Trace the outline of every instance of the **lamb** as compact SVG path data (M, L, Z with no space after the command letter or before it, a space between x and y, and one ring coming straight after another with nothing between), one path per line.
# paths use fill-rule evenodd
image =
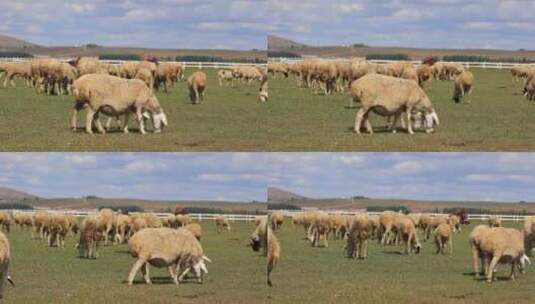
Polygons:
M346 246L347 256L351 258L366 259L367 255L368 240L372 235L373 230L372 223L368 215L364 214L360 214L350 219L350 222L347 234L347 242Z
M493 215L488 217L488 223L489 227L500 227L502 226L502 222L500 218L497 216Z
M207 77L205 73L200 71L196 71L188 79L188 85L190 94L189 95L191 100L193 104L197 104L204 100L204 95L207 83Z
M148 228L138 232L131 237L128 243L131 255L137 259L132 267L127 280L128 285L132 285L137 272L141 269L141 271L147 284L152 284L149 273L149 264L158 268L167 267L173 281L178 285L180 280L192 269L194 270L201 283L204 274L208 272L204 262L209 260L203 253L202 246L190 231L182 228L177 230L168 228ZM182 275L178 276L182 270Z
M453 253L452 227L448 224L444 223L442 223L434 230L433 235L434 233L435 244L437 249L436 252L438 254L445 254L446 252L446 246L449 246L450 255L454 254Z
M454 88L454 93L452 99L457 103L461 102L463 98L467 95L469 96L467 103L471 103L471 94L473 90L474 82L474 74L467 70L465 70L455 79Z
M271 214L270 218L271 228L275 231L279 230L280 229L282 225L284 220L284 216L283 214L279 212L274 212L276 213Z
M270 227L267 227L268 248L267 257L267 282L268 286L272 287L271 274L275 267L280 259L281 250L279 241Z
M140 80L129 80L107 75L95 74L90 74L81 77L74 82L73 87L73 93L75 97L71 124L74 131L77 129L77 112L87 107L86 128L86 132L92 135L92 123L97 113L102 112L110 116L117 116L124 113L126 115L123 126L124 133L127 133L128 115L135 108L136 116L141 134L145 134L143 114L146 109L152 116L155 133L161 132L162 126L167 126L167 118L155 95L151 93L149 88ZM97 128L101 133L105 133L100 121L96 119Z
M0 231L0 299L3 298L4 292L4 287L8 281L13 287L14 284L10 277L9 272L11 257L10 245L9 241L5 235Z
M417 236L416 231L414 224L410 218L404 216L400 216L396 221L396 227L398 238L404 243L405 247L404 253L408 255L412 254L413 252L417 254L420 253L421 248L422 248Z
M359 134L362 126L365 125L369 133L373 133L372 127L368 120L368 116L370 111L383 116L394 116L395 120L391 127L395 125L401 114L405 112L407 117L407 121L410 122L412 117L413 112L423 112L426 120L427 133L434 131L434 126L439 124L438 117L429 99L425 93L416 82L410 80L402 79L376 74L369 74L352 83L350 88L353 101L361 104L361 107L357 113L355 121L354 131ZM408 134L413 134L412 124L408 123L407 128Z
M487 262L486 275L487 282L493 282L495 269L498 263L503 264L507 263L511 265L511 270L510 279L515 280L517 267L522 272L524 272L526 262L529 262L529 258L525 255L524 240L523 234L518 230L508 228L499 227L495 228L490 228L490 231L480 240L479 247L479 253L483 256Z
M228 220L225 216L221 215L220 215L215 218L216 229L219 234L225 227L229 232L232 229Z

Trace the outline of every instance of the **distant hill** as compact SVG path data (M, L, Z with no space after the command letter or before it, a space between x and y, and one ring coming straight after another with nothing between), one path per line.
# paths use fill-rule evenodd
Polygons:
M268 50L288 50L296 48L303 48L308 47L307 45L300 43L284 38L272 35L268 35L267 44L268 42Z
M0 49L4 48L7 49L18 49L35 48L40 47L39 45L28 42L20 39L5 35L0 34Z
M311 57L352 58L365 57L371 54L378 54L382 55L389 54L406 54L414 60L419 60L429 56L436 56L441 57L454 55L475 56L480 56L487 57L491 59L504 59L519 58L535 59L535 51L531 50L519 50L479 49L450 49L446 48L442 49L402 47L389 46L391 47L377 46L371 46L359 44L355 46L311 46L280 37L272 36L268 36L268 50L274 52L290 52L298 54L304 57Z
M0 201L5 200L32 200L39 199L39 197L25 192L10 188L4 187L0 187Z
M308 199L308 198L291 192L274 187L268 187L267 192L267 201L270 202L285 202L297 200L304 200Z

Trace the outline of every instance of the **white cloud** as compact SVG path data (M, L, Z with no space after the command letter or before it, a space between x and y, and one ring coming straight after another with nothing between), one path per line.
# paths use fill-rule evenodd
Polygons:
M78 14L82 14L89 13L95 11L96 7L95 4L89 3L75 3L70 5L71 10Z
M480 30L494 30L498 28L498 25L492 22L472 21L470 22L466 22L465 24L465 28L469 29Z
M340 4L335 4L335 9L339 12L345 14L351 14L360 12L364 9L362 5L357 3L338 3Z

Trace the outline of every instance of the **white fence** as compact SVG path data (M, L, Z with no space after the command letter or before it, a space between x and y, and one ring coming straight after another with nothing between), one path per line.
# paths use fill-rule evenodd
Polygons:
M483 221L488 219L491 216L495 216L499 218L503 221L510 221L519 222L524 220L526 216L524 215L503 215L495 214L491 215L487 214L467 214L469 220L479 220ZM358 211L336 210L323 210L329 214L350 215L354 215L358 213ZM304 211L288 210L279 210L276 212L282 212L286 216L291 216ZM433 216L448 215L443 213L426 213ZM382 212L366 212L367 214L372 215L378 215Z
M214 68L218 69L223 68L230 68L234 66L254 66L265 67L267 64L249 63L244 63L222 62L189 62L167 61L160 61L162 62L179 63L188 68L195 68L197 69ZM31 60L30 58L0 58L0 62L25 62ZM102 62L108 64L118 65L128 61L122 60L99 60ZM58 58L59 61L67 62L75 58Z
M522 65L526 65L535 66L535 64L506 63L504 62L454 62L448 61L448 63L452 63L461 64L468 68L482 68L501 69L510 68L514 66ZM280 57L276 58L269 58L269 62L298 62L309 58L289 58ZM387 63L396 62L396 60L369 60L370 62L382 64ZM345 60L349 61L352 59L346 58L323 58L329 60ZM412 61L412 63L418 65L422 63L421 61Z
M215 220L215 218L221 215L225 216L228 220L232 222L237 221L245 221L250 222L255 220L258 215L248 214L209 214L195 213L191 213L187 215L195 220ZM39 211L63 213L73 215L77 217L84 217L90 214L95 214L98 210L83 210L61 209L46 209L24 210L16 210L3 210L12 213L28 213L32 214ZM164 218L173 214L169 213L153 213L160 218Z

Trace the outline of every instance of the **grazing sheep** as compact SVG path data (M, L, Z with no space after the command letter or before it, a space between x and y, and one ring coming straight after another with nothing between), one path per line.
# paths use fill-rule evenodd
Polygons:
M396 212L390 211L385 211L380 214L378 219L379 221L378 241L383 245L391 244L395 237L395 233L391 230L393 230L395 221L400 216Z
M162 63L158 65L157 69L155 74L154 85L157 90L163 85L164 90L167 94L168 90L168 86L173 85L179 80L183 78L183 70L182 65L179 64L166 62L167 63Z
M224 82L226 87L230 86L234 78L234 77L231 70L225 70L221 69L223 70L219 70L217 74L219 83L219 86L222 87L223 85Z
M530 101L534 100L535 98L535 74L534 72L530 72L528 75L523 88L523 95Z
M461 222L460 217L454 214L450 214L449 217L448 222L452 228L453 232L460 232L461 230Z
M469 236L469 243L471 248L472 254L472 258L474 273L476 280L482 273L486 273L486 258L483 254L480 245L483 239L487 239L487 234L489 234L491 230L490 226L484 225L477 225L472 231ZM481 272L479 271L478 266L478 261L482 262L481 263Z
M207 77L205 73L200 71L196 71L188 79L188 85L190 94L189 94L191 102L195 105L204 100L204 95L207 83Z
M260 102L264 103L268 101L268 80L267 75L262 78L260 89L259 98Z
M490 216L489 215L488 222L489 227L500 227L502 226L502 222L500 218L498 216L494 215Z
M271 277L271 273L277 264L280 259L281 250L280 248L280 244L274 233L270 227L267 227L268 248L267 253L267 282L268 286L272 286Z
M421 248L422 248L418 240L418 237L416 233L416 229L411 219L405 216L400 216L396 221L396 227L398 238L404 243L405 247L404 253L408 255L412 254L413 252L417 254L420 253Z
M103 66L102 65L98 59L99 58L89 57L81 57L83 58L79 58L74 62L74 66L78 69L78 75L81 76L89 74L106 74L108 73L107 69Z
M135 233L149 227L145 218L141 217L137 217L132 219L132 232Z
M439 254L439 253L444 254L446 253L446 247L449 246L450 254L451 256L453 253L452 227L448 224L444 223L442 223L433 231L435 241L436 249L437 247L436 253Z
M421 64L417 69L418 82L421 88L422 87L423 88L427 82L431 81L433 77L433 68L430 66L426 64Z
M200 241L202 236L202 228L200 224L198 223L189 223L183 227L188 230L194 235L196 239Z
M4 287L8 281L13 287L14 284L9 275L9 271L11 258L10 243L6 236L0 231L0 299L3 298L4 292Z
M471 103L471 94L473 90L474 82L474 74L467 70L465 70L455 79L454 88L453 100L457 103L461 102L463 98L467 95L469 96L467 103Z
M261 221L256 226L250 238L251 240L250 244L253 250L254 251L258 251L263 248L263 255L267 255L267 241L268 237L267 235L268 221L268 217L263 217Z
M108 244L109 236L113 228L113 227L115 220L115 216L114 211L108 208L103 208L98 212L97 217L97 228L99 232L103 235L104 239L104 245L107 246Z
M362 77L358 80L353 82L350 87L352 98L354 102L360 103L361 107L356 115L354 131L359 134L362 127L365 125L369 133L374 133L368 119L369 112L371 111L382 116L395 116L394 121L389 130L394 132L394 126L401 115L404 111L410 123L413 113L421 112L425 115L426 127L426 133L434 131L434 126L439 124L438 117L428 97L416 82L377 74L371 74ZM408 123L407 128L408 134L413 134L412 124Z
M32 227L33 225L34 229L32 232L32 238L42 239L46 239L47 235L47 233L45 227L47 222L48 222L50 215L46 212L42 211L38 211L33 215L32 220ZM34 235L34 233L37 233L37 236Z
M535 217L533 216L529 216L524 219L523 231L525 238L525 245L526 253L528 256L532 256L533 250L535 246Z
M115 244L121 244L125 242L126 242L128 234L129 234L132 224L132 220L130 216L122 214L120 214L115 217L115 229L116 233L114 237L114 240Z
M25 229L23 228L30 229L31 229L32 225L32 217L31 215L26 213L19 212L14 215L14 220L17 225L19 225L20 229L23 230Z
M83 258L94 259L98 258L98 246L102 236L98 229L98 216L92 215L85 218L82 224L82 228L79 241L76 247L79 252L78 256Z
M176 223L177 227L182 227L187 225L192 222L191 218L189 216L185 215L178 214L177 216L176 214Z
M275 231L279 230L280 229L282 225L284 220L284 216L283 214L279 212L274 212L276 213L271 214L270 219L271 219L270 224L271 222L271 228Z
M525 266L525 262L529 260L525 254L524 241L524 235L518 230L508 228L499 227L495 228L490 228L490 230L481 240L479 246L480 254L484 256L487 263L486 274L486 281L491 283L494 278L495 269L498 264L511 264L511 273L509 278L513 280L515 279L517 267L522 272L524 272Z
M58 246L56 247L64 248L64 241L70 229L70 224L68 219L65 214L52 214L50 218L49 229L49 233L47 241L48 241L48 246L51 247Z
M10 213L5 211L0 211L0 224L4 231L8 233L10 232L10 228L12 220L12 217Z
M359 214L349 220L350 222L347 234L347 239L346 248L347 256L351 258L363 259L367 258L368 239L372 236L373 229L373 225L368 215L364 214Z
M163 218L162 219L162 225L163 227L172 228L177 228L177 220L175 215L168 215L167 217Z
M137 259L132 267L127 280L128 285L132 285L137 272L141 270L146 283L152 284L149 273L149 264L158 268L167 267L171 277L176 285L192 268L202 284L203 275L208 272L206 268L205 261L210 261L203 253L202 246L192 233L188 230L182 228L177 230L169 228L148 228L135 233L128 242L129 248L131 255Z
M215 218L216 229L219 234L224 229L225 229L229 231L232 229L228 220L225 216L221 215L220 215Z
M160 105L158 100L155 95L151 93L149 88L140 80L128 80L113 76L97 74L90 74L81 77L74 82L73 87L73 94L75 97L71 124L74 132L77 128L77 112L85 108L87 109L86 126L86 132L92 135L92 123L95 121L99 131L104 134L105 132L96 114L101 112L109 116L117 117L118 115L125 114L123 129L124 133L128 133L128 116L134 109L141 134L145 134L144 120L143 111L148 111L152 116L155 133L161 132L162 125L167 125L167 120L164 112Z
M13 63L7 64L4 68L6 72L6 73L3 85L5 87L7 87L8 81L14 89L16 86L14 80L15 76L23 78L27 81L27 84L29 84L29 80L31 77L31 67L29 63Z
M154 84L154 79L153 75L149 69L144 68L140 68L137 72L134 78L134 79L138 79L144 82L149 88L151 93L153 92Z
M309 227L307 234L310 242L313 247L319 247L321 239L323 239L324 247L328 247L327 235L329 234L330 228L330 218L328 214L324 212L316 212L313 217L311 225Z

